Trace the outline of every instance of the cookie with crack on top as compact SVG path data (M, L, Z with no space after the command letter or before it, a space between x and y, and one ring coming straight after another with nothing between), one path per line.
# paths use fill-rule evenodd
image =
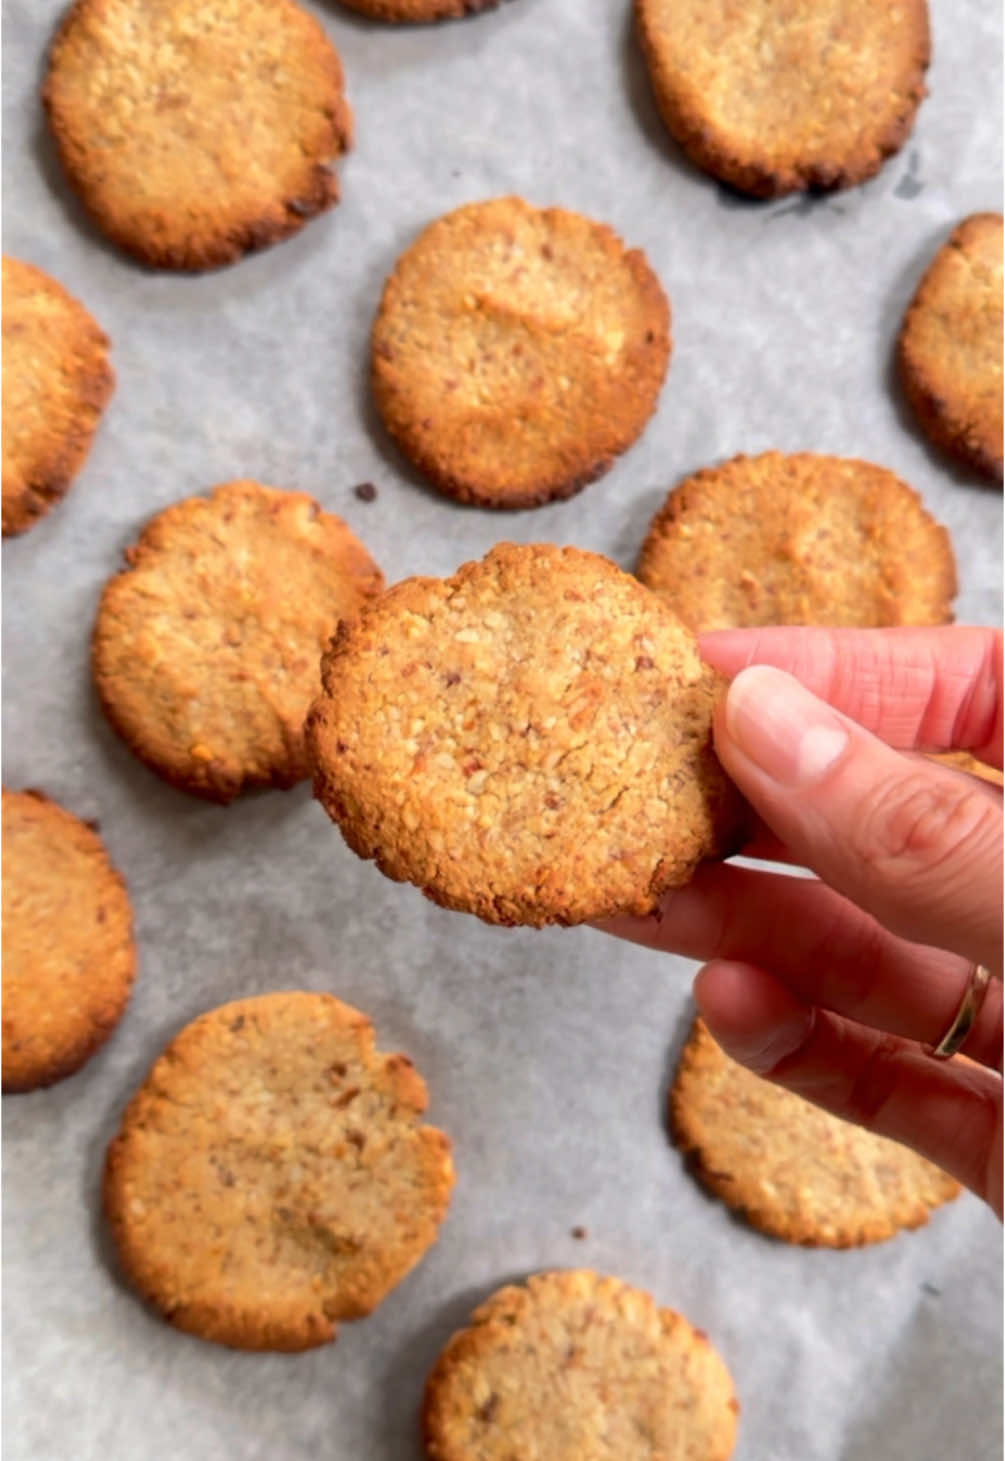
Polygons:
M669 131L695 164L739 191L765 199L807 189L818 191L848 187L870 178L905 143L926 90L923 79L931 56L927 0L906 0L896 5L876 4L869 0L692 0L635 0L636 22L658 109Z
M909 1148L836 1117L782 1087L761 1078L726 1056L701 1019L697 1019L682 1053L670 1094L670 1123L674 1142L688 1158L699 1181L760 1231L793 1244L846 1248L882 1241L901 1231L925 1224L932 1210L956 1197L962 1188L955 1180Z
M137 963L131 908L126 888L95 829L37 791L2 790L2 961L3 965L2 1080L4 1092L28 1091L57 1082L80 1068L110 1036L123 1014L131 993Z
M5 255L2 262L2 533L7 537L26 531L62 498L86 459L100 418L114 388L115 378L107 357L109 340L83 305L41 269Z
M127 567L105 585L93 634L92 666L99 697L109 721L139 758L170 783L186 791L224 804L251 787L289 787L310 774L303 743L303 720L320 686L320 655L339 622L383 590L383 577L367 551L339 517L323 512L311 496L237 480L167 508L149 522L135 546L126 552Z
M712 710L726 683L700 660L693 636L658 598L607 559L580 549L499 544L481 561L464 564L450 579L414 578L402 582L340 629L323 662L323 690L308 719L306 732L316 793L352 848L393 879L412 882L439 904L501 924L575 924L624 912L649 913L665 891L688 881L700 860L732 853L740 842L743 804L712 752Z
M409 23L421 23L449 19L457 19L494 9L500 4L500 0L340 0L345 7L367 17L382 21Z
M734 1448L739 1406L728 1369L705 1335L674 1310L658 1308L650 1295L617 1279L585 1270L541 1272L520 1285L502 1287L473 1313L470 1324L450 1339L427 1381L423 1414L424 1437L429 1461L504 1461L531 1455L558 1461L663 1461L672 1456L696 1461L727 1461Z
M196 271L221 266L297 232L305 222L338 201L338 187L331 164L352 145L352 125L340 59L318 20L291 0L75 0L51 48L43 98L54 138L69 181L100 228L119 246L153 267Z
M103 1201L122 1266L137 1291L177 1328L237 1349L300 1351L334 1339L336 1322L368 1315L420 1260L436 1238L454 1185L450 1145L443 1132L422 1123L428 1091L407 1056L376 1051L372 1024L363 1014L325 993L280 992L242 1000L211 1010L184 1028L164 1051L127 1107L106 1159Z
M628 249L609 227L563 209L535 207L515 196L462 206L432 223L400 258L386 284L372 332L372 380L377 406L391 437L432 484L460 502L500 508L526 508L571 495L602 474L638 438L656 406L670 356L670 310L665 294L641 251Z
M920 284L904 319L898 343L899 363L906 394L926 434L938 446L984 476L1001 480L1003 472L1003 223L1002 214L976 214L962 221L936 255Z
M874 627L948 624L958 583L950 535L928 514L919 495L893 473L869 462L808 453L787 455L770 451L755 457L739 456L688 477L674 488L652 521L640 553L636 574L696 631L778 624Z

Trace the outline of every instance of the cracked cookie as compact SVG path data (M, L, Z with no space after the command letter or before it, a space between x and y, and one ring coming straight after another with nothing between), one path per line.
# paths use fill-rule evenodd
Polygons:
M372 381L377 405L387 429L404 453L437 488L459 501L500 508L525 508L569 496L602 474L637 439L655 408L670 356L670 311L664 292L641 251L627 249L611 228L560 208L538 209L515 196L463 206L432 223L400 258L386 284L372 332Z
M740 455L720 465L697 472L674 488L652 522L641 551L636 573L695 631L777 624L875 627L950 623L957 587L955 561L949 534L928 514L918 494L889 470L864 461L807 453L788 455L770 452L754 457Z
M699 861L736 850L742 805L710 744L713 707L726 682L700 660L693 636L658 598L604 557L572 548L499 544L481 561L464 564L450 579L415 578L399 583L352 622L343 622L323 662L323 692L308 717L306 734L316 793L352 849L393 879L413 882L436 902L500 924L573 924L626 912L649 913L666 890L687 882Z
M727 1368L704 1334L674 1310L658 1308L650 1295L617 1279L585 1270L544 1272L497 1291L473 1313L469 1326L452 1336L427 1381L423 1414L424 1437L430 1461L515 1461L515 1457L541 1457L552 1461L664 1461L673 1456L694 1461L726 1461L734 1447L739 1407Z
M123 1268L138 1292L176 1327L238 1349L299 1351L333 1340L336 1321L365 1317L402 1280L434 1242L454 1183L448 1138L420 1120L427 1106L427 1088L406 1056L376 1051L371 1023L363 1014L327 994L282 991L214 1008L184 1028L158 1059L129 1105L107 1155L103 1200Z
M297 232L307 220L336 203L339 189L330 164L351 146L352 124L340 59L317 19L291 0L75 0L53 43L42 97L68 179L99 226L119 246L154 267L195 271L224 265Z
M141 760L178 788L224 804L253 786L289 787L310 774L303 745L303 719L320 686L320 655L341 619L354 614L384 587L381 572L345 523L306 495L237 480L167 508L148 523L135 546L126 552L127 568L105 585L93 635L92 666L99 697L109 721Z

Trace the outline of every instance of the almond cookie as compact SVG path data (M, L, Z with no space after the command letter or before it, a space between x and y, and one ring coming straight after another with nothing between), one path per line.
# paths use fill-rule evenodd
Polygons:
M464 17L495 8L501 0L341 0L345 7L375 20L396 22L417 23Z
M959 1183L908 1148L840 1119L787 1090L755 1075L726 1056L701 1020L697 1019L684 1049L670 1094L670 1122L674 1141L689 1158L700 1182L760 1231L795 1244L844 1248L883 1241L902 1229L924 1225L931 1210L959 1195Z
M159 1058L127 1108L107 1155L103 1201L124 1270L141 1295L177 1328L238 1349L299 1351L333 1340L336 1321L365 1317L405 1277L435 1240L454 1185L450 1146L445 1134L419 1121L428 1104L425 1085L406 1056L377 1052L371 1022L360 1012L324 993L280 992L230 1003L202 1015L179 1033Z
M128 1004L136 967L131 907L123 880L111 863L97 831L37 791L2 791L2 959L3 963L2 1090L27 1091L51 1084L75 1072L108 1039Z
M56 143L70 181L99 226L119 246L155 267L200 270L226 264L298 231L308 219L337 202L338 188L330 163L350 147L352 127L340 59L317 20L290 0L75 0L53 43L43 97Z
M126 552L127 568L105 585L92 643L93 673L101 701L110 722L140 759L178 788L224 804L253 786L289 787L310 774L303 745L303 719L320 685L320 653L341 620L383 589L383 575L341 518L323 512L312 497L237 480L167 508L147 525L135 546Z
M114 375L107 358L109 340L85 308L49 275L30 265L5 255L2 262L2 530L4 537L24 532L61 499L85 460L104 407L114 389Z
M640 0L635 0L636 20L659 111L670 133L698 166L740 191L759 197L774 197L804 189L827 190L854 185L874 175L910 134L918 106L926 94L923 77L931 55L927 0L905 0L895 5L866 0Z
M317 794L352 849L393 879L413 882L437 903L501 924L574 924L623 912L648 913L667 889L686 883L701 860L735 850L742 804L711 749L711 715L725 682L701 661L692 635L660 600L605 558L573 548L499 544L482 561L464 564L450 579L412 578L397 585L352 623L343 622L322 664L323 693L308 717L307 736Z
M437 488L459 501L501 508L528 507L571 495L610 468L615 458L637 439L655 408L670 356L670 306L642 252L627 249L610 228L559 208L539 209L514 196L464 206L430 224L400 259L386 284L372 334L372 376L377 405L392 438Z
M650 525L636 572L695 631L774 624L877 627L950 623L957 585L950 535L927 513L918 494L888 470L864 461L806 453L791 455L771 452L752 458L742 455L685 479L670 494Z
M1001 214L980 214L964 219L938 253L921 282L904 319L899 340L899 359L905 390L925 432L933 442L982 474L1000 479L1003 473L1003 220Z
M648 1461L726 1461L733 1451L739 1407L728 1370L705 1336L677 1312L657 1307L650 1295L615 1278L584 1270L546 1272L530 1277L524 1285L502 1287L474 1312L469 1326L452 1336L427 1381L423 1418L425 1442L430 1461L514 1461L533 1457L548 1461Z

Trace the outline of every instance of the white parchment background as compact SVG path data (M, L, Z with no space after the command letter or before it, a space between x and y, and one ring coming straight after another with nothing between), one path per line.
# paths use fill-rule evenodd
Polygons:
M222 272L194 278L145 272L102 242L67 191L44 131L37 86L60 3L7 0L4 7L4 249L48 269L84 300L113 338L118 387L86 467L63 505L27 536L3 545L5 784L40 786L84 817L97 817L134 898L141 967L133 1003L112 1043L77 1076L48 1091L4 1101L4 1440L9 1461L413 1461L422 1380L448 1333L500 1281L546 1266L592 1265L644 1286L707 1330L731 1366L743 1407L737 1456L744 1461L902 1461L1001 1454L1001 1244L997 1223L967 1195L918 1232L861 1252L805 1252L758 1237L700 1192L668 1145L662 1121L667 1079L688 1022L690 965L614 944L592 931L502 931L442 911L353 858L305 788L216 809L169 790L133 760L102 722L87 675L87 641L100 587L143 522L163 505L237 475L307 490L350 521L393 580L413 572L445 573L501 538L579 543L631 565L650 514L679 475L739 450L812 449L869 457L902 473L952 531L961 568L960 620L996 623L1000 613L1001 496L927 450L890 379L896 326L925 262L959 216L1000 205L1001 24L995 0L933 0L935 62L914 138L871 184L826 200L747 204L693 170L661 131L629 27L626 0L516 0L469 22L412 30L368 25L330 3L313 5L344 57L359 143L341 169L344 203L293 240ZM431 1086L433 1116L454 1138L459 1181L440 1244L370 1320L344 1327L336 1345L297 1357L231 1354L163 1326L120 1284L97 1211L101 1159L124 1102L166 1040L196 1013L231 998L284 987L329 989L373 1015L383 1047L409 1051ZM382 437L365 389L367 332L386 271L423 223L461 202L508 191L593 214L645 249L673 301L675 353L658 413L639 444L605 478L568 503L513 516L457 508L425 488ZM380 487L371 506L351 493L365 479Z

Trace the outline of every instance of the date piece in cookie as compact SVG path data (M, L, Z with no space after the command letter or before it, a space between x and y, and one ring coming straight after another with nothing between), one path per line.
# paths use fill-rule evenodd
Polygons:
M61 499L85 460L104 407L114 389L114 375L107 357L109 340L85 308L51 277L33 266L5 255L2 262L2 530L4 537L24 532Z
M921 282L904 319L899 340L899 360L906 393L927 435L933 442L980 473L1000 480L1003 472L1003 222L1001 214L979 214L965 219L940 249Z
M604 472L638 438L656 405L670 355L670 305L642 252L627 249L611 228L560 208L539 209L514 196L463 206L430 225L401 257L387 282L372 333L372 379L378 408L392 438L435 486L458 501L502 508L530 507L571 495Z
M957 587L954 555L948 532L929 515L916 492L888 470L865 461L805 453L790 455L771 452L752 458L741 455L718 466L699 471L674 488L652 522L640 554L637 573L695 631L776 624L874 627L949 623Z
M670 1121L674 1142L687 1155L700 1182L759 1230L790 1243L843 1248L883 1241L903 1229L924 1225L931 1210L955 1197L961 1189L955 1180L912 1150L840 1119L787 1090L753 1074L726 1056L699 1018L685 1046L670 1094Z
M501 0L342 0L343 6L375 20L395 22L419 23L458 18L483 12L496 7Z
M101 839L91 827L37 791L2 790L2 954L3 970L2 1083L4 1092L26 1091L51 1084L75 1072L110 1036L128 1004L136 967L131 908L124 882L110 861Z
M670 133L697 165L734 188L757 197L775 197L804 189L827 190L855 185L874 175L910 134L918 106L925 95L924 76L930 55L927 0L901 0L897 5L858 0L635 0L636 20L659 111Z
M298 231L307 220L338 201L338 187L330 164L350 147L352 127L340 59L316 18L290 0L75 0L53 43L43 97L56 143L70 181L99 226L119 246L156 268L199 270L224 265Z
M183 500L155 516L126 555L128 567L108 582L103 592L92 643L93 673L101 701L110 722L140 759L178 788L224 804L252 786L289 787L310 774L303 745L303 719L320 686L320 654L341 620L383 589L383 575L341 518L322 512L312 497L237 480L216 488L209 496Z
M481 561L465 564L450 579L415 578L403 581L340 630L323 662L323 693L311 710L306 731L317 795L359 856L375 859L386 876L415 883L437 902L499 924L574 924L623 912L648 913L667 889L686 883L701 860L735 851L742 803L712 751L710 721L724 682L700 660L691 634L661 601L607 559L573 548L500 544Z
M428 1103L425 1085L406 1056L376 1051L371 1023L363 1014L325 993L283 992L237 1001L212 1010L184 1028L161 1055L127 1108L106 1160L104 1205L124 1270L141 1295L178 1328L238 1349L299 1351L334 1339L336 1322L368 1315L417 1263L436 1238L454 1182L448 1138L420 1121Z
M697 1461L726 1461L733 1451L739 1407L728 1370L705 1336L673 1310L658 1308L650 1295L617 1279L585 1270L542 1272L521 1285L501 1288L473 1313L470 1324L451 1338L427 1381L423 1417L424 1437L430 1461L504 1461L531 1456L563 1461L665 1461L672 1456Z

